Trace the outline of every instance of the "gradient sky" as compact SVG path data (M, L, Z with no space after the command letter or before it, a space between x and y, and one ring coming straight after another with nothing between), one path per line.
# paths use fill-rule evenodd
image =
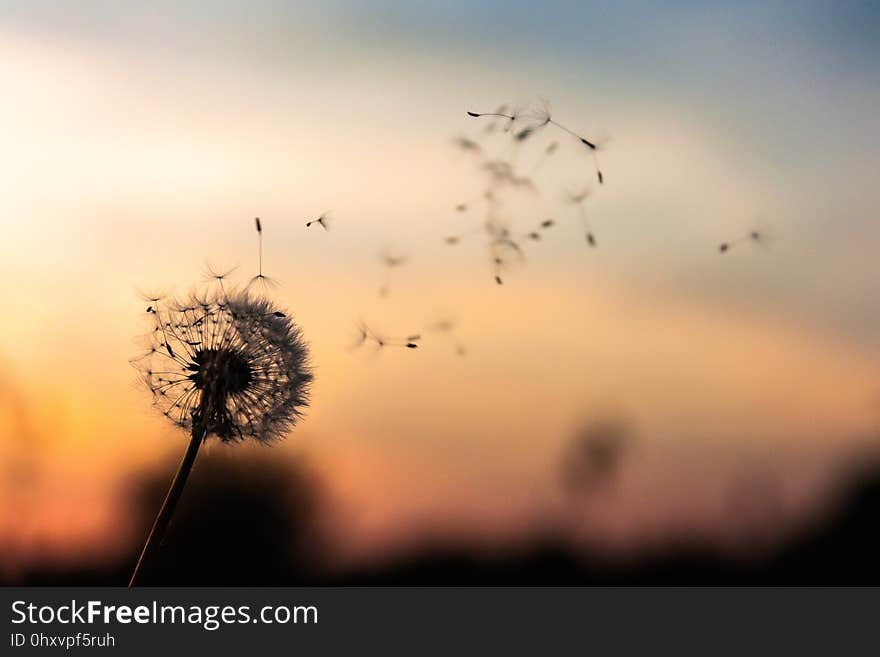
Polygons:
M720 526L725 492L738 474L757 462L781 477L792 509L821 490L831 464L873 438L880 408L880 307L876 302L880 150L880 8L869 2L565 2L342 2L53 2L6 0L0 9L0 292L5 310L0 328L0 456L10 464L33 458L41 466L26 530L7 505L0 526L3 536L75 547L102 538L122 512L113 502L132 471L183 449L183 438L154 417L128 363L143 325L136 289L185 289L200 280L202 263L239 264L246 280L257 266L253 215L266 225L265 268L284 282L276 296L297 316L313 346L317 379L309 418L277 452L280 458L305 452L331 483L350 542L372 548L406 537L422 519L492 536L518 530L549 509L563 508L555 475L561 449L581 418L616 413L632 421L636 437L619 492L590 511L594 525L625 544L681 522ZM601 247L589 251L560 193L593 175L571 143L538 176L540 194L520 198L509 218L522 230L549 215L560 223L501 287L495 286L479 239L450 250L442 237L478 224L477 217L456 215L452 207L481 190L472 162L449 145L454 134L481 134L465 111L550 98L556 118L579 131L609 137L601 161L608 181L588 204ZM418 352L352 353L347 349L358 316L396 334L416 333L438 317L455 317L469 356L459 359L444 336L427 333ZM376 253L388 245L410 255L385 300L376 295L383 275ZM772 238L767 249L740 248L719 257L717 244L750 231L758 220ZM336 219L332 232L305 231L304 222L328 209ZM525 146L517 161L535 162L538 144Z

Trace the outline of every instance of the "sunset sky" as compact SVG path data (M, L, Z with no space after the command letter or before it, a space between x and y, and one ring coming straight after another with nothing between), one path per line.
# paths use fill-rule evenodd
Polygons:
M876 443L880 410L880 358L877 262L880 153L880 10L871 2L280 2L133 2L6 0L0 9L0 300L0 458L8 466L0 510L0 542L74 552L117 539L120 492L133 473L183 451L186 439L154 414L129 362L146 327L140 290L185 291L203 280L204 262L236 266L243 283L257 272L256 215L265 226L264 269L283 283L273 294L297 319L312 347L316 378L309 415L285 443L271 448L279 459L305 455L325 477L339 508L337 524L354 550L374 551L413 538L426 525L504 541L544 516L571 512L556 479L561 451L581 423L610 415L625 417L634 432L617 490L587 510L600 535L623 546L684 524L724 533L724 495L742 473L759 466L778 477L793 514L822 495L837 463ZM515 192L504 207L513 228L525 232L547 217L558 222L498 287L480 235L451 248L443 238L480 227L479 212L455 213L455 205L480 195L482 180L472 157L451 145L456 134L483 139L483 124L465 113L549 98L556 119L580 133L603 136L601 189L579 144L549 126L523 145L514 162L527 174L551 140L561 149L535 172L536 193ZM350 351L358 318L392 335L424 334L419 350ZM592 183L586 208L600 244L591 250L564 191ZM385 247L409 256L393 273L388 297L378 295L385 273L378 256ZM759 227L769 236L766 248L743 244L721 256L717 246ZM454 319L467 356L457 356L450 337L426 329L439 319ZM500 158L513 152L508 134L485 137L484 147ZM329 209L334 221L329 232L303 224ZM21 463L33 464L37 476L18 481Z

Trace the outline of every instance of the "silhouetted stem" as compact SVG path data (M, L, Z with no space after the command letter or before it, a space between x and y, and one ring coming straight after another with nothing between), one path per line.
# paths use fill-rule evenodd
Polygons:
M205 435L205 430L193 426L192 437L161 508L155 520L128 585L130 588L135 586L144 565L158 548L163 539L187 480Z

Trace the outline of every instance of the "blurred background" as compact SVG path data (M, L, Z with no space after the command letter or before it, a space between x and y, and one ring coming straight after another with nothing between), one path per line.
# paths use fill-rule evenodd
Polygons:
M161 583L290 583L686 581L880 581L876 560L880 511L880 310L876 295L879 190L880 10L871 2L412 2L137 2L6 0L0 9L0 460L0 583L124 583L188 439L154 413L130 363L146 325L140 291L183 292L204 281L204 265L239 266L234 277L244 284L259 267L253 216L264 222L263 271L281 282L272 295L295 316L311 345L316 378L308 416L284 442L274 447L206 445L152 578ZM485 156L507 160L534 186L504 191L503 220L517 236L554 220L498 286L481 228L485 170L456 137L474 141ZM522 142L465 113L535 102L550 99L555 120L601 143L602 186L582 145L551 125ZM423 335L418 349L351 349L359 320L389 336ZM565 196L587 183L593 188L584 206L598 245L586 245L579 210ZM759 227L764 241L717 249ZM330 230L304 224L330 210ZM390 268L381 254L406 258Z

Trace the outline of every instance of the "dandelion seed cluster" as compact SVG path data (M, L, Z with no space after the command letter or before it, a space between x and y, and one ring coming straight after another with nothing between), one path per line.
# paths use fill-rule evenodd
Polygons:
M493 112L467 112L469 117L488 120L482 131L486 135L494 133L501 124L510 141L501 158L491 156L487 145L480 136L459 135L452 140L452 144L461 151L472 156L486 182L482 198L485 203L485 213L483 222L494 279L499 286L504 283L504 276L509 269L524 262L525 254L522 247L524 241L538 242L543 239L543 233L554 225L553 220L545 220L527 232L514 232L501 197L513 192L537 193L538 189L532 178L558 149L561 142L554 140L542 147L539 158L527 173L518 170L515 164L518 150L525 141L533 141L549 127L567 134L580 153L590 153L599 185L604 184L604 176L600 168L597 153L601 146L598 140L588 138L555 121L549 102L544 100L528 107L510 107L503 105ZM578 206L588 246L594 247L597 243L595 235L589 226L582 203L586 196L585 190L569 201ZM449 246L458 244L473 231L457 235L446 236L445 241ZM456 212L467 212L473 207L473 201L456 204Z
M194 433L203 432L206 438L212 435L224 442L240 441L248 438L265 443L281 438L292 428L307 406L309 386L313 378L306 345L296 324L267 300L245 292L221 293L209 296L191 295L184 301L151 298L147 310L153 322L152 329L146 337L147 352L133 362L152 394L154 405L180 428Z

